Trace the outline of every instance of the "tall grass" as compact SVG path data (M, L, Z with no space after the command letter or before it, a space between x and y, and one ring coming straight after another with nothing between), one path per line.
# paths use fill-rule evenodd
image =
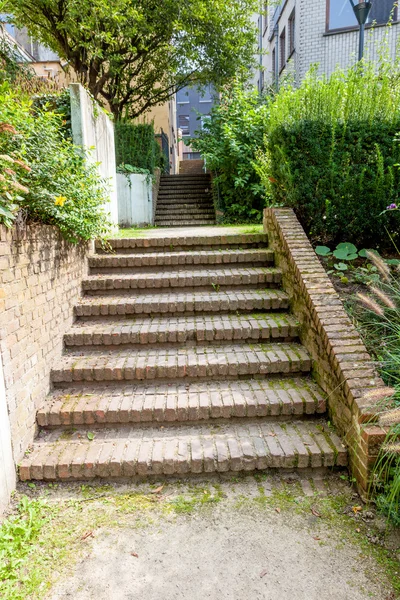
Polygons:
M390 399L388 404L376 406L380 412L379 423L389 430L374 470L374 483L377 494L377 504L389 517L396 525L400 526L400 271L399 266L393 274L385 262L379 257L375 255L370 255L381 275L380 282L376 287L371 287L371 295L359 294L359 300L364 309L359 316L359 320L364 337L369 348L379 363L381 374L386 383L393 387L394 394Z

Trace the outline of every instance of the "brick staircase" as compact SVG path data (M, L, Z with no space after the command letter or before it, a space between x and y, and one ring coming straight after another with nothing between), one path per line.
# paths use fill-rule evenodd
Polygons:
M182 229L182 236L111 240L113 253L106 253L99 247L89 260L90 274L83 281L84 295L75 308L76 321L65 336L65 353L52 372L53 391L37 414L40 433L20 467L20 480L84 480L96 477L107 478L160 476L267 469L315 469L346 465L347 455L344 446L325 420L326 400L310 377L311 361L298 339L298 324L289 311L289 298L281 288L281 271L274 266L274 253L268 248L266 235L234 234L221 236L218 232L186 238Z
M215 224L215 211L211 194L211 180L209 174L197 174L193 175L188 175L162 176L161 178L155 217L155 225L162 227L192 226L211 225Z

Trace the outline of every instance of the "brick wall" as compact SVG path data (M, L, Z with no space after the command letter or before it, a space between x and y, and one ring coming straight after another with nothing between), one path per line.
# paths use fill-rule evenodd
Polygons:
M301 340L311 356L313 363L313 375L328 397L328 408L331 419L348 447L351 469L357 480L360 493L364 498L368 495L371 473L386 432L374 424L376 418L374 404L364 396L369 390L385 386L376 372L364 345L346 312L339 297L295 215L291 209L270 209L264 211L264 229L268 234L271 245L275 251L277 265L282 268L284 289L291 295L291 308L301 324Z
M280 33L286 27L286 44L288 49L288 19L294 9L296 14L295 37L295 52L282 72L282 76L292 74L297 85L300 83L312 65L317 64L319 73L330 75L338 65L345 70L357 63L359 34L358 30L326 32L327 7L326 0L288 0L281 3L281 12L278 23ZM385 40L388 48L390 57L394 59L396 52L396 46L400 28L400 23L393 23L392 27L378 26L366 30L365 39L365 56L377 62L382 44ZM263 48L265 52L262 65L266 68L265 79L267 83L272 83L272 53L276 40L272 37L274 23L273 18L276 6L272 4L269 8L267 29L263 31Z
M198 174L203 174L204 161L200 159L195 160L186 160L180 161L179 166L179 174L187 175Z
M6 397L10 421L14 458L16 465L34 437L36 429L35 421L37 408L42 404L49 390L50 384L49 374L53 363L61 356L63 333L73 320L73 306L81 290L81 280L86 271L86 258L89 247L87 243L75 246L64 241L57 229L51 226L31 225L20 231L15 228L11 231L0 225L0 350L3 363Z

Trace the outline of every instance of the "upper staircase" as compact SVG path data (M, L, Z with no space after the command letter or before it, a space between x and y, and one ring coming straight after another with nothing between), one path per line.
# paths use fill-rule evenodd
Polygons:
M95 477L111 478L120 477L174 475L267 469L314 469L346 465L347 451L326 420L326 399L311 377L311 360L299 339L299 325L290 311L290 299L281 286L282 273L274 264L274 253L268 246L267 235L231 233L217 228L210 232L193 236L154 232L152 237L110 240L112 252L107 253L99 246L89 260L90 273L83 281L84 295L75 308L76 321L65 335L65 352L52 371L53 390L37 415L40 434L20 466L20 479L25 480L83 480Z
M161 227L192 226L211 225L215 224L215 211L212 198L211 189L211 179L209 174L196 174L194 175L164 175L161 177L155 216L155 225Z

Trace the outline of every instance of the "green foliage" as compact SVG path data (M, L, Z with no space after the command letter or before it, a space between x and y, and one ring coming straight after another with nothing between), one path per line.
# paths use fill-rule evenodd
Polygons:
M62 135L62 120L60 116L42 109L34 107L29 97L17 89L12 89L8 83L2 83L0 87L0 168L2 172L0 179L0 222L10 227L17 216L58 226L65 238L71 242L105 236L109 228L109 220L102 207L107 198L105 183L99 179L95 165L87 162L84 158L80 149Z
M198 132L198 137L191 141L191 147L200 153L205 160L208 170L214 172L216 176L213 181L216 198L217 208L223 212L224 222L256 222L261 220L265 202L264 191L254 165L257 152L263 146L270 103L268 98L259 96L255 90L248 91L238 83L225 89L218 105L213 110L205 128Z
M33 98L34 106L48 111L50 110L61 117L62 121L62 131L65 138L72 138L71 107L71 99L69 89L66 88L56 92L41 93Z
M350 237L356 244L370 246L386 245L388 241L384 226L398 239L399 215L394 213L381 214L388 204L396 202L399 196L400 174L397 165L400 161L400 147L394 138L400 127L400 82L398 62L382 61L379 72L375 72L376 65L367 63L346 73L337 69L329 79L318 76L313 69L298 88L289 85L281 89L271 107L266 139L267 151L259 156L258 169L265 187L275 205L285 204L294 208L307 232L312 238L328 242L337 242Z
M366 251L364 248L358 252L356 246L348 242L342 242L337 245L336 249L332 252L328 246L317 246L315 249L316 254L322 257L331 259L334 258L340 262L333 264L333 267L338 271L342 272L348 270L348 265L342 261L350 262L360 258L366 258Z
M155 137L153 124L136 124L120 121L115 123L115 134L116 162L120 172L148 173L153 174L156 167L162 167L164 158L160 146L156 140Z
M218 87L239 73L248 71L248 66L254 64L256 29L250 17L259 9L257 0L188 0L184 3L173 0L134 2L128 0L72 0L57 2L53 0L12 0L12 10L17 24L26 26L33 36L51 48L69 63L96 99L107 101L116 120L124 117L133 119L153 106L164 102L178 90L190 83L204 85L211 83Z
M44 514L44 504L39 500L30 500L24 495L18 505L17 514L4 521L0 528L0 597L5 598L20 598L16 591L16 586L24 583L21 577L22 569L29 559L29 555L32 549L32 545L36 540L47 520Z

